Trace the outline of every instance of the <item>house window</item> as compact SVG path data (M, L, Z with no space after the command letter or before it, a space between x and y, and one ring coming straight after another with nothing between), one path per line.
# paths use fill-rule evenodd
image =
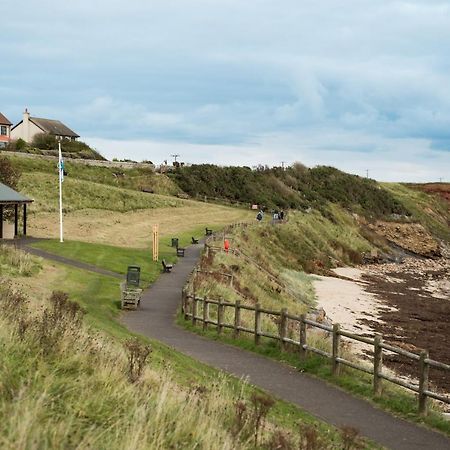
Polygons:
M7 127L5 125L1 125L0 128L0 135L6 136L7 134Z

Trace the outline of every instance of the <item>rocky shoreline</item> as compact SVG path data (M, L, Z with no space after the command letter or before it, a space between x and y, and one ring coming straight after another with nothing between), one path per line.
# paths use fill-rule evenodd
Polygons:
M401 263L370 264L352 268L335 269L337 277L316 277L314 283L318 300L318 306L323 308L331 321L338 323L345 329L363 335L371 335L375 332L382 333L386 342L416 353L423 349L429 350L431 358L448 364L450 360L450 260L447 247L443 249L444 257L431 259L408 257ZM414 377L417 371L417 363L394 354L385 356L385 365L403 376ZM450 377L448 372L430 370L430 379L441 391L450 392ZM358 345L353 345L354 350L360 354L370 350Z

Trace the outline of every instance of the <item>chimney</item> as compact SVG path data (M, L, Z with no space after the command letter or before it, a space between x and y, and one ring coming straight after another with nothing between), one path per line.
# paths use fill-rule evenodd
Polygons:
M23 114L23 127L24 131L23 133L23 137L26 142L30 142L29 122L30 115L27 108L25 108L25 110Z

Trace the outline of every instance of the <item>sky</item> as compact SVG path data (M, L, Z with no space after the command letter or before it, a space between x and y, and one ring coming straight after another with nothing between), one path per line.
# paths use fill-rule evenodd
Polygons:
M191 163L212 163L224 165L279 165L300 161L308 166L331 165L352 173L385 181L450 181L450 0L414 0L256 0L249 2L238 0L81 0L69 2L50 0L17 0L13 3L0 0L1 8L20 12L3 16L0 31L2 62L0 69L0 111L16 124L27 106L32 116L61 120L106 157L150 160L157 164L179 153L179 160Z

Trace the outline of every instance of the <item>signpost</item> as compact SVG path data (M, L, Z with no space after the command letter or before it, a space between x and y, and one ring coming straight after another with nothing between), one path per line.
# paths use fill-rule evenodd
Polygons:
M159 226L160 225L157 224L153 225L153 243L152 247L153 255L153 261L158 261L159 253Z

